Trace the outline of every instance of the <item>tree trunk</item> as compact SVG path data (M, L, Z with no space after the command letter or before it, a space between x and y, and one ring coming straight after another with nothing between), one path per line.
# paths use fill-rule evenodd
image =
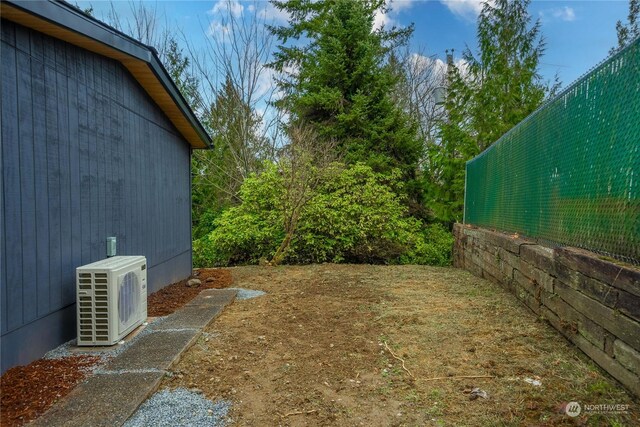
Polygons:
M287 233L283 241L276 252L270 263L273 266L277 266L282 260L286 251L289 246L293 236L293 231Z

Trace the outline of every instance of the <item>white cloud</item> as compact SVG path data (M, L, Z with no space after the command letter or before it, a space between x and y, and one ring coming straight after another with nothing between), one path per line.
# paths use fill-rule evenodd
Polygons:
M211 15L217 15L226 12L230 12L232 16L237 17L241 16L244 10L244 6L237 0L217 0L214 5L212 9L207 12Z
M211 16L211 21L207 29L206 34L210 37L218 39L225 39L230 36L233 26L232 21L241 22L249 15L250 16L255 13L255 6L251 5L245 6L241 0L216 0L212 8L206 12Z
M399 23L397 19L398 16L401 11L410 9L412 7L414 2L407 0L401 0L397 1L391 1L387 3L388 8L387 12L377 11L374 20L374 28L379 30L383 26L388 27L399 26Z
M437 75L444 75L446 72L446 66L445 62L438 58L426 56L417 53L413 53L410 58L410 64L412 68L419 72L422 72L432 68L434 73Z
M453 14L465 19L471 20L475 20L482 10L485 0L440 0L440 2L448 8Z
M209 37L218 38L224 38L230 34L231 29L229 24L225 24L219 21L212 21L209 26L206 33Z
M392 19L385 13L380 12L382 11L378 11L375 16L374 19L374 27L375 29L379 29L383 27L384 26L390 26L392 21Z
M422 72L431 69L433 74L437 80L443 79L445 77L447 70L447 66L446 62L439 58L425 56L417 53L411 54L411 65L416 72ZM468 74L468 63L462 58L454 59L454 64L458 69L464 78Z
M570 22L575 20L576 18L575 12L573 8L566 6L562 7L564 8L555 9L551 12L554 17L563 21Z
M539 12L539 16L541 20L546 21L556 21L571 22L576 20L576 16L575 11L572 7L565 6L561 8L552 8L543 10Z
M462 58L458 58L460 59L454 60L454 63L460 72L461 77L466 80L470 77L469 70L469 63L465 60Z
M230 34L231 28L227 18L230 16L237 18L241 17L244 12L244 6L237 0L216 0L212 8L206 12L207 14L212 16L212 20L207 29L207 36L215 38L225 38Z
M274 6L271 2L267 2L265 7L258 11L258 16L262 19L268 23L278 24L282 24L287 23L290 17L288 13L284 10L280 10Z
M255 93L255 98L258 99L269 96L270 92L274 90L275 86L275 77L277 76L277 72L273 69L269 68L262 64L260 67L260 69L256 84Z

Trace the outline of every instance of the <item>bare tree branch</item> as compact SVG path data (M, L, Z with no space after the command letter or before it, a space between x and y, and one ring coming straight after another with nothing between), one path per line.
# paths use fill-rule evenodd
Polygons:
M271 265L278 265L284 258L297 229L298 221L304 208L314 195L317 187L335 171L332 167L337 160L336 153L336 141L320 142L317 136L310 128L300 125L296 125L289 128L290 144L282 152L278 162L278 167L284 176L283 213L285 237L270 262Z

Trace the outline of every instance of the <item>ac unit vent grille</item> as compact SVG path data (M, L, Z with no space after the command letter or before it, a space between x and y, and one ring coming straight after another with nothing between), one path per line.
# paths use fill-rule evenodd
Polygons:
M94 316L95 312L94 307L94 293L92 292L94 288L94 275L90 273L80 273L78 280L78 289L81 291L85 291L86 295L79 296L78 300L79 322L79 330L80 340L87 340L91 341L95 340Z

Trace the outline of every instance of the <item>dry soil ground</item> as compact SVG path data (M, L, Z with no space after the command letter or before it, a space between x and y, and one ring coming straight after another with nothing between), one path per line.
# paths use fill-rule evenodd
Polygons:
M233 425L250 426L333 426L514 425L639 425L639 404L547 324L525 308L513 296L495 285L457 269L411 266L319 265L300 267L245 267L232 269L234 286L268 291L264 297L232 303L174 369L174 373L162 386L199 388L212 400L223 398L233 400ZM583 415L571 419L562 410L569 400L592 405L608 403L629 405L628 414ZM488 393L488 398L469 399L475 386ZM540 387L524 382L526 378L541 381ZM465 376L483 376L487 378L461 378Z

